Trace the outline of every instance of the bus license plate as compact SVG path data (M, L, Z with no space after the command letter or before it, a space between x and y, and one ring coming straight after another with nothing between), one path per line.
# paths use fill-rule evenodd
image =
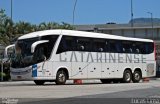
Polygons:
M17 79L22 79L22 77L21 76L17 76Z

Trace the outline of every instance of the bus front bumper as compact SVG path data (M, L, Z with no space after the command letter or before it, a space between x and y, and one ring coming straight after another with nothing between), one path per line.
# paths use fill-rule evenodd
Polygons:
M31 67L21 68L11 68L10 72L11 80L18 80L16 81L20 80L18 81L22 80L20 81L25 80L23 81L27 80L26 81L28 80L32 80L32 67L30 66Z

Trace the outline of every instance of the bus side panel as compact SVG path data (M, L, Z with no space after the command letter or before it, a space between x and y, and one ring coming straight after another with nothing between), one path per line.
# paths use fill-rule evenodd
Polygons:
M56 79L56 77L58 70L63 69L68 71L69 77L70 79L71 71L71 62L60 62L56 61L58 62L53 62L53 66L52 70L53 74L53 78Z
M74 79L87 79L88 77L88 68L89 64L90 63L86 62L87 58L87 53L89 52L82 52L76 51L72 51L71 54L70 60L72 63L72 68L71 72L72 70L71 78Z
M97 78L101 78L101 68L103 67L101 67L103 60L104 62L103 57L103 53L97 52L86 52L86 56L85 54L86 59L85 60L88 64L87 68L88 66L88 78L92 78L90 79Z
M88 68L88 78L101 78L101 65L103 65L99 62L95 63L97 62L93 63L89 63Z
M152 77L156 75L156 61L154 59L154 53L146 55L143 55L144 59L143 63L141 64L143 64L143 68L142 77Z
M127 69L131 69L132 71L133 64L132 63L128 63L124 62L126 63L119 63L118 73L117 71L118 78L123 78L124 71Z
M70 59L71 53L72 52L65 52L63 53L54 55L54 58L52 62L53 64L53 66L52 70L54 79L56 79L56 75L59 69L67 69L69 75L69 79L71 75L71 63L69 59Z
M119 63L115 62L117 63L112 63L114 62L110 63L102 63L102 71L101 72L102 78L106 79L104 78L121 78L121 75L120 74L122 70L119 66Z
M88 75L88 63L84 62L72 62L72 70L71 79L87 79L88 78L87 73Z

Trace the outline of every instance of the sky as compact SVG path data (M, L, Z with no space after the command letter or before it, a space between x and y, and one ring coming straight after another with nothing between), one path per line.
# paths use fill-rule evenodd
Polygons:
M42 22L57 22L59 23L64 22L72 24L73 18L73 11L75 0L13 0L13 21L18 22L18 21L22 21L29 22L34 24L38 24ZM105 24L110 22L121 23L128 23L131 18L131 0L77 0L77 3L75 13L75 23L76 25L83 24ZM138 18L143 17L149 18L152 16L146 12L150 12L153 13L153 17L156 18L160 18L160 0L133 0L133 14L134 18ZM5 9L7 15L11 17L11 0L0 0L0 9Z

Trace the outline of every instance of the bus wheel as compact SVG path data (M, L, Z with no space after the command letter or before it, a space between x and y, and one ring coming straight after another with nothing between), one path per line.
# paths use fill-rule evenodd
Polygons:
M132 74L129 70L125 70L124 73L123 78L123 82L126 83L130 83L132 79Z
M58 85L64 85L65 84L67 79L67 75L66 75L65 71L61 70L57 72L56 79L55 83Z
M100 79L102 83L111 83L113 81L110 79Z
M135 71L133 74L133 82L135 83L139 83L139 82L141 79L142 78L141 73L140 71Z
M34 80L34 83L37 85L44 85L45 81L39 80Z

